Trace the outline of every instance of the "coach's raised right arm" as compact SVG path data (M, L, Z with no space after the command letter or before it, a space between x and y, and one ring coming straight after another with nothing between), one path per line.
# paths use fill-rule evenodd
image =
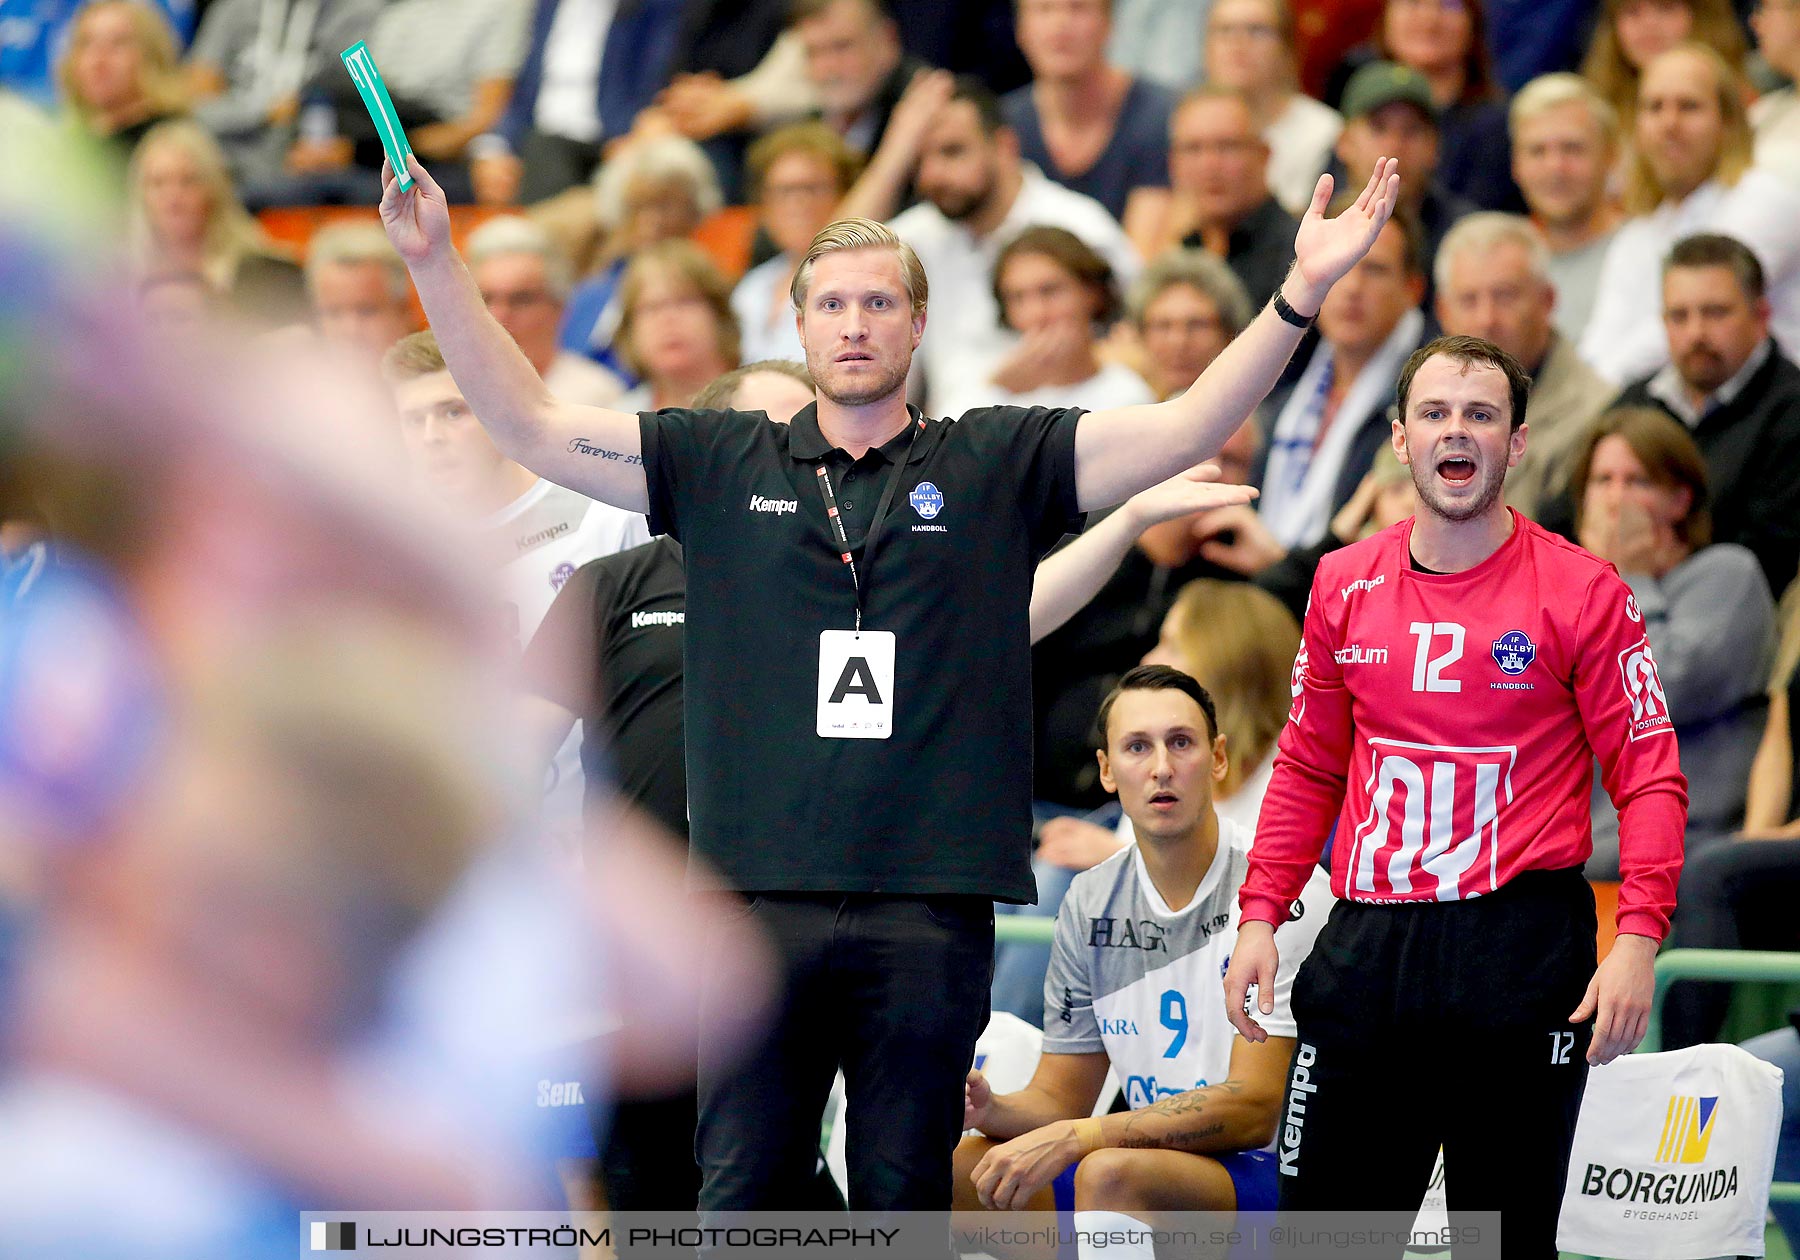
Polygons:
M470 274L452 243L447 201L441 189L414 157L409 168L415 185L402 193L392 169L385 166L381 216L391 242L406 262L446 362L474 413L504 454L543 477L625 510L647 512L648 496L638 417L632 413L573 404L554 397L509 335L488 312Z

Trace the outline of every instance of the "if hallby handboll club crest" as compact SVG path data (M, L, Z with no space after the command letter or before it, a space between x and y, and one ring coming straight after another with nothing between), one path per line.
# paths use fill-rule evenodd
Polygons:
M1523 673L1535 659L1535 647L1524 631L1510 630L1492 644L1492 655L1499 669L1508 676L1516 676Z
M923 520L931 521L942 512L944 505L944 497L932 481L920 482L909 494L909 503Z

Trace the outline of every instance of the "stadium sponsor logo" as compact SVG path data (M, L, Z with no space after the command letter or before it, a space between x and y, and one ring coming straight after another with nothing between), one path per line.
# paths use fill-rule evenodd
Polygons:
M1510 630L1492 644L1491 653L1500 671L1510 677L1515 677L1525 672L1535 659L1536 651L1535 646L1526 633L1520 630Z
M1365 579L1354 581L1342 589L1341 594L1343 600L1347 602L1350 596L1355 593L1372 591L1385 583L1385 575L1379 575L1372 579Z
M569 521L560 521L542 530L527 534L515 540L516 550L522 553L569 532L573 527Z
M1697 1096L1671 1095L1655 1161L1659 1163L1701 1163L1705 1160L1715 1128L1717 1096Z
M1650 645L1647 638L1637 645L1621 653L1619 659L1625 693L1631 704L1630 739L1636 739L1673 730L1664 691Z
M1734 1165L1706 1170L1669 1171L1635 1167L1611 1167L1589 1162L1584 1172L1580 1194L1587 1197L1604 1197L1615 1201L1659 1205L1709 1203L1734 1197L1739 1189L1739 1167ZM1678 1095L1669 1096L1665 1120L1651 1164L1665 1165L1704 1164L1718 1123L1717 1096Z
M944 497L937 487L930 481L921 483L909 493L909 502L919 516L928 521L935 519L944 508Z
M631 614L630 624L632 629L638 629L655 626L667 627L685 624L685 611L636 611Z
M1384 647L1368 648L1358 644L1353 644L1348 647L1336 650L1333 654L1335 662L1342 665L1359 664L1388 664L1388 649Z
M1735 1165L1706 1172L1686 1173L1662 1173L1623 1167L1610 1169L1600 1164L1589 1163L1584 1174L1581 1192L1584 1197L1604 1197L1616 1201L1664 1205L1671 1204L1710 1203L1736 1196L1739 1188L1739 1168Z
M1304 1129L1308 1095L1317 1091L1317 1085L1311 1081L1310 1070L1316 1059L1316 1048L1303 1042L1299 1045L1290 1081L1287 1106L1278 1151L1278 1168L1281 1175L1298 1176L1297 1162Z

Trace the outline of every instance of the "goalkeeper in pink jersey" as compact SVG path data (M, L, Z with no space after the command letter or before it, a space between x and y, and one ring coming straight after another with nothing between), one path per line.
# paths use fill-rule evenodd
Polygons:
M1298 1039L1277 1137L1281 1209L1416 1209L1441 1143L1451 1211L1502 1210L1506 1255L1550 1255L1586 1071L1636 1047L1646 1030L1655 950L1667 931L1681 865L1687 794L1672 726L1640 611L1614 568L1504 506L1503 479L1525 450L1527 376L1511 356L1476 337L1443 337L1416 351L1401 374L1392 440L1420 495L1418 515L1325 558L1314 579L1293 678L1293 699L1240 897L1243 925L1225 984L1228 1015L1245 1037L1259 1042L1278 961L1274 933L1331 833L1334 910L1292 989ZM1620 815L1622 879L1614 950L1596 967L1594 899L1580 869L1591 851L1589 805L1594 762Z

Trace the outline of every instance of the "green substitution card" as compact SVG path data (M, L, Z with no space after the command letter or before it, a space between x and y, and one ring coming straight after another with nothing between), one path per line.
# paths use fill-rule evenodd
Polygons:
M412 150L376 64L364 41L359 41L341 54L341 59L356 85L378 133L387 159L398 177L400 191L409 190L415 183L408 170Z

